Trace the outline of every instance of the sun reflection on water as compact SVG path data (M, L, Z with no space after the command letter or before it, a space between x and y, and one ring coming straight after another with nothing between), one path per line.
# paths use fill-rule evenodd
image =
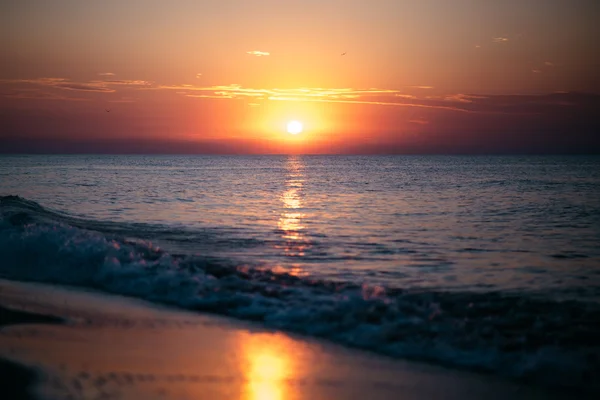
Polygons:
M287 172L286 185L286 190L281 196L281 200L283 204L283 210L278 222L278 227L282 233L281 236L284 241L283 249L286 256L293 257L301 257L305 255L305 250L310 246L304 232L305 227L303 223L306 214L302 211L303 205L303 186L305 181L303 172L304 165L300 158L295 156L291 156L286 163Z

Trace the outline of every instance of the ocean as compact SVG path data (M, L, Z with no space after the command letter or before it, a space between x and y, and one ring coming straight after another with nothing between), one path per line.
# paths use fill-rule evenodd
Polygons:
M270 327L318 337L394 357L422 360L454 367L485 371L537 383L573 387L600 381L600 157L584 156L279 156L0 155L0 278L81 286L253 321Z

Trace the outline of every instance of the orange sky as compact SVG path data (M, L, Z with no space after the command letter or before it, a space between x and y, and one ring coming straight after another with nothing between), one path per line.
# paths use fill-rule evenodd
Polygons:
M597 113L600 91L598 51L600 4L595 0L529 0L519 1L463 0L284 1L276 0L169 1L147 0L87 2L72 0L25 0L0 4L0 57L0 151L173 152L224 153L407 153L556 151L571 145L573 152L599 145ZM285 131L290 119L304 123L304 132L294 137Z

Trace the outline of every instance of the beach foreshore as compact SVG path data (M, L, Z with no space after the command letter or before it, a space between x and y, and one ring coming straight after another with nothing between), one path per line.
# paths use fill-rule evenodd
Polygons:
M37 377L36 371L25 367L17 363L4 359L0 358L0 394L14 400L34 399L30 391L36 381ZM0 329L4 326L20 324L59 323L63 321L62 319L46 315L36 314L5 308L0 305Z
M453 370L426 364L391 359L317 340L266 329L258 325L217 316L173 309L134 299L77 289L41 284L0 280L0 303L3 321L0 329L0 367L9 374L3 376L15 399L28 398L29 392L37 398L60 399L244 399L267 400L306 399L533 399L568 398L565 394L528 386L487 375Z

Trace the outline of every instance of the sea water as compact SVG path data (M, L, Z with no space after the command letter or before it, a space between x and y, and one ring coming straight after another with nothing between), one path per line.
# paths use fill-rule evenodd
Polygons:
M0 157L0 277L84 286L256 321L272 327L312 335L390 355L489 371L538 382L570 386L584 385L600 378L600 157L570 156L147 156L34 155Z

